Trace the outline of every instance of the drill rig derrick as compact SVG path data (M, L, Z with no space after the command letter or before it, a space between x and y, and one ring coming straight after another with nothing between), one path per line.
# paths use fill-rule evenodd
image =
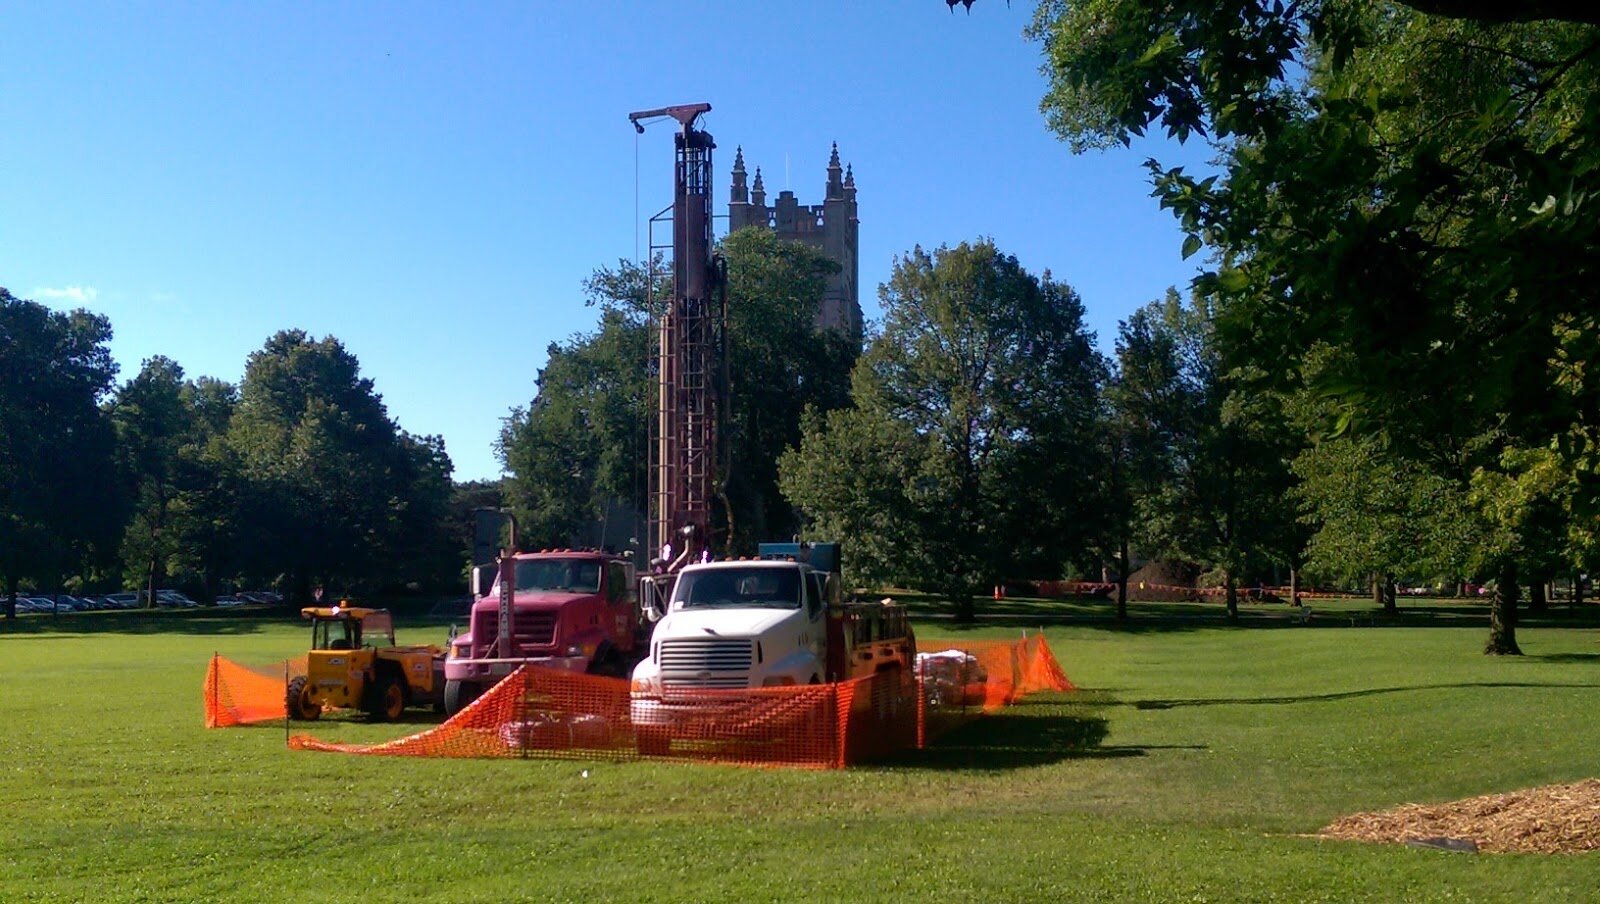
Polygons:
M705 102L630 113L629 120L641 134L647 121L659 118L676 119L674 198L672 209L672 291L661 305L651 298L651 310L658 319L657 385L654 435L650 456L650 549L668 571L699 560L710 549L713 501L720 496L721 456L719 446L728 385L725 350L726 314L725 265L712 251L712 135L694 126L699 116L712 108Z

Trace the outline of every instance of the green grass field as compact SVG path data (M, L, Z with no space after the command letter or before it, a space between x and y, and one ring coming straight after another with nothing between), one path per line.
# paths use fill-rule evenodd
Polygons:
M923 649L951 636L1011 637L1023 623L1046 623L1049 640L1080 693L1042 696L961 729L932 748L869 768L827 773L671 763L415 760L287 751L282 726L203 730L199 689L210 654L259 663L304 652L305 630L289 616L107 613L25 618L0 627L8 727L0 746L0 902L18 901L1057 901L1587 901L1600 891L1600 855L1475 855L1304 838L1338 815L1414 801L1439 801L1600 775L1600 632L1594 625L1521 628L1525 658L1481 656L1486 632L1475 610L1440 603L1375 627L1362 606L1317 608L1310 626L1297 625L1282 607L1248 610L1244 628L1221 627L1214 608L1149 607L1133 629L1091 618L1093 606L1006 601L996 622L963 633L934 618L918 624ZM376 740L416 729L337 719L316 724L313 734L336 740ZM402 623L402 641L443 640L444 626Z

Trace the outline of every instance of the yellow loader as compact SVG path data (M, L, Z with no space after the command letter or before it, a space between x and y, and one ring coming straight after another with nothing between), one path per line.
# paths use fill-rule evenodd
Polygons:
M311 622L312 642L306 675L291 679L286 692L286 706L289 719L316 720L325 708L358 708L377 721L394 721L407 706L431 706L442 712L444 648L434 645L396 645L392 617L388 610L350 606L345 600L335 607L307 607L300 614Z

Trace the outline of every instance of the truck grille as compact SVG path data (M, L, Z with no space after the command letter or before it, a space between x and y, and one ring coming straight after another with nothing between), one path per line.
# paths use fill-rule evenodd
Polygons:
M660 649L661 676L665 689L705 688L712 689L741 689L747 687L753 660L753 643L748 640L732 640L716 638L677 638L663 640Z
M554 641L556 614L552 612L516 613L513 623L513 644L518 649L510 654L514 655L528 647L549 647ZM492 611L479 615L477 624L474 628L474 642L485 649L494 644L498 636L498 612Z

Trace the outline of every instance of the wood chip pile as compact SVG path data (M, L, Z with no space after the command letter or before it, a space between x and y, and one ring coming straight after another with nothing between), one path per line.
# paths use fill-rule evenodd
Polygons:
M1572 784L1550 786L1435 805L1410 804L1386 811L1345 816L1318 832L1318 837L1376 842L1400 843L1439 838L1469 839L1477 843L1479 851L1499 852L1573 853L1600 849L1600 779L1589 779Z

